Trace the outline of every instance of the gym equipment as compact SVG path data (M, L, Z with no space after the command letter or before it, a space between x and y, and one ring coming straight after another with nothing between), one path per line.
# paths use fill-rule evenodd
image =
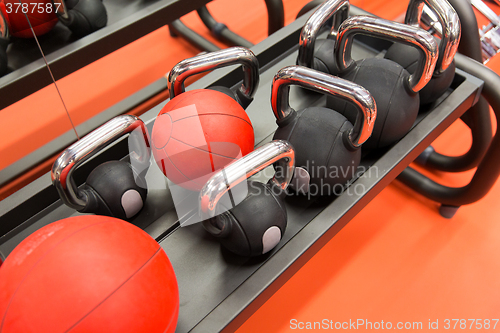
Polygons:
M336 74L339 72L335 62L334 52L338 29L341 23L348 17L349 7L349 2L346 0L328 0L318 7L314 13L310 17L302 29L299 40L299 46L297 64L303 66L318 70L325 73ZM333 20L331 30L327 38L316 40L317 36L325 26L327 22Z
M242 47L234 47L228 49L201 55L178 62L167 75L171 99L164 107L158 115L152 131L153 154L160 169L174 183L190 190L200 190L213 173L233 160L252 152L255 143L253 127L244 109L252 102L259 82L259 67L257 59L251 51ZM244 73L243 84L235 91L227 87L219 86L184 92L184 80L190 76L235 64L242 65Z
M493 24L496 26L500 26L500 20L496 13L481 0L471 0L471 4Z
M410 0L405 17L405 24L416 26L420 26L420 20L423 4L425 3L431 11L435 13L441 27L440 31L439 56L432 78L426 86L419 91L421 105L430 104L439 98L450 86L455 75L455 67L453 59L459 44L461 33L461 29L459 17L451 5L445 0ZM417 49L398 43L390 47L385 55L385 58L394 61L402 66L410 73L414 73L419 53Z
M412 168L408 167L399 175L397 179L417 192L433 200L441 203L440 212L443 217L452 218L460 206L476 202L486 195L494 184L500 173L500 137L497 132L494 138L484 157L478 166L471 181L466 186L455 188L441 185L431 180ZM500 76L482 64L458 53L456 53L455 59L458 68L463 69L484 81L484 86L482 91L482 95L491 106L497 118L500 119L500 94L497 89L500 84Z
M241 36L237 34L232 31L223 23L216 21L208 10L207 6L203 6L197 9L197 13L200 18L204 24L217 39L229 44L232 46L242 46L247 48L251 48L254 44L249 41Z
M222 245L232 252L242 256L256 256L264 254L272 250L280 241L285 231L287 223L287 214L283 199L294 172L295 159L292 145L285 141L278 140L266 144L222 169L210 179L200 192L200 215L207 220L202 223L205 229L212 235L218 238ZM267 167L273 164L276 170L274 177L266 184L247 179Z
M35 36L40 36L49 32L60 21L71 30L72 34L78 37L82 37L100 29L107 24L107 16L106 9L102 3L102 0L42 0L35 3L21 2L17 0L0 0L0 77L7 73L8 69L7 47L11 41L10 36L21 38L31 38Z
M179 19L173 21L168 25L170 34L172 37L176 37L181 36L192 44L199 49L206 52L214 52L220 50L220 48L193 30L188 27Z
M241 46L249 48L254 44L232 31L223 23L216 20L211 14L206 6L202 6L196 10L200 18L204 24L210 31L215 38L231 46ZM181 20L178 19L169 24L170 33L174 37L181 36L200 49L207 52L214 52L220 48L183 24ZM268 17L268 36L281 29L284 25L284 9L282 0L265 0Z
M144 124L139 118L129 115L123 115L114 118L90 133L66 149L57 159L54 163L51 173L52 182L57 190L62 201L68 206L84 213L93 213L102 215L113 216L123 219L129 219L136 215L143 207L147 194L147 190L144 176L149 166L150 152L148 134ZM73 171L84 162L124 135L129 133L137 140L136 149L130 154L131 164L124 161L111 161L98 165L87 177L86 184L78 188L72 178Z
M17 0L2 0L0 3L0 8L7 23L12 36L23 38L33 38L32 28L37 36L43 35L51 30L59 20L71 30L76 36L80 37L85 36L105 26L107 22L107 16L106 9L102 3L102 0L42 0L35 3L22 3ZM30 21L26 20L28 15Z
M33 38L33 33L31 29L32 27L34 32L38 37L50 31L58 21L58 19L54 11L51 0L42 0L35 3L23 2L16 0L2 0L0 3L0 9L3 13L9 27L10 34L15 37L24 38ZM30 18L28 23L27 16Z
M169 259L159 244L140 228L119 219L101 216L88 215L67 218L50 224L38 230L29 236L15 248L5 261L0 270L0 314L2 318L2 332L46 332L54 333L75 331L86 332L175 332L179 308L179 295L176 277Z
M296 152L296 165L307 172L306 183L295 191L310 193L316 195L337 193L336 186L342 189L346 182L355 177L356 171L361 159L361 152L360 147L367 141L371 134L377 117L377 108L374 100L368 91L362 87L346 80L308 68L299 66L289 66L280 70L275 76L273 80L271 102L278 126L273 138L290 141ZM296 111L289 106L289 88L292 84L352 103L358 113L353 126L343 115L331 109L322 107L309 107L303 110Z
M472 143L470 149L465 153L459 156L449 156L437 153L431 145L414 161L426 167L447 172L460 172L469 170L476 167L480 163L490 144L492 136L492 123L488 104L483 97L480 97L476 105L474 105L465 113L461 116L461 120L471 129L472 139ZM480 36L477 29L478 23L474 12L469 3L461 0L447 0L454 8L459 17L463 31L468 32L461 36L458 52L480 62L482 61L481 45ZM436 28L439 34L440 24L431 22L430 25ZM427 12L425 5L423 13Z
M352 81L366 88L374 98L377 105L377 118L372 135L363 146L367 148L379 148L389 146L402 138L412 127L417 117L420 105L418 92L428 83L432 76L438 57L438 46L436 40L427 32L419 28L382 19L368 16L358 16L350 18L343 22L339 29L335 53L336 61L342 77ZM416 47L420 55L414 73L410 74L400 65L388 59L376 58L369 58L358 61L352 60L351 51L354 37L360 34L376 37ZM341 101L329 98L327 102L327 106L344 114L348 120L353 121L356 114L351 106L347 106Z
M466 153L460 156L448 156L437 153L430 147L426 149L424 160L422 154L417 161L423 161L426 167L451 172L463 171L478 167L471 181L465 186L458 188L450 187L439 184L411 168L405 169L397 179L419 193L441 204L439 211L443 217L452 218L456 213L461 205L470 204L482 198L493 185L498 176L496 156L499 144L497 134L491 142L492 132L490 113L488 102L490 102L498 120L500 107L500 97L494 87L500 83L497 75L487 68L478 64L482 60L480 38L477 28L477 22L475 14L470 4L459 0L450 0L460 18L463 31L468 31L462 37L455 59L458 68L470 71L481 79L485 81L483 92L476 105L469 109L461 118L471 130L473 139L471 147Z
M293 274L346 225L441 133L475 102L482 85L481 81L457 68L456 81L446 99L432 110L421 112L411 132L390 148L363 152L363 156L357 177L345 192L338 196L311 197L300 195L288 195L284 201L287 211L287 228L276 248L266 255L248 258L237 255L225 250L201 225L182 226L177 222L179 218L170 206L168 190L153 190L149 177L153 172L160 173L155 167L148 172L148 196L145 208L134 220L135 224L142 219L145 231L158 240L170 259L177 275L180 295L180 308L177 328L178 332L218 332L224 330L233 331L241 323L240 319L255 310L254 306L259 306ZM0 203L0 255L3 259L23 239L30 233L48 223L70 216L76 212L62 204L47 174L36 181ZM260 87L270 88L257 90L254 99L247 110L255 128L255 141L262 144L270 141L277 127L269 102L272 79L279 69L296 63L298 37L307 17L303 17L284 28L278 33L263 41L254 51L261 66ZM233 66L202 77L191 85L189 89L200 89L215 85L236 86L241 79L240 68ZM129 151L126 139L108 147L98 156L80 167L74 175L77 184L84 181L87 172L107 158L121 159L127 156ZM290 87L290 105L297 110L324 105L325 95L296 93L299 87ZM140 117L151 126L164 104L155 106ZM352 51L355 59L367 53L365 44L355 42ZM382 45L376 44L370 53L375 55L382 51ZM351 6L350 11L354 16L362 13L356 6ZM198 205L194 205L193 214L197 215ZM165 84L161 78L157 85ZM271 178L271 173L264 180Z
M106 26L107 22L107 12L101 0L52 0L53 4L58 9L56 13L60 21L72 31L72 33L79 37L85 36Z
M481 42L483 57L482 61L484 63L488 62L490 58L496 55L500 50L500 20L496 13L481 0L472 0L471 3L476 9L488 19L491 23L479 30L481 38Z
M316 7L324 3L324 0L312 0L301 8L301 9L296 16L296 20L297 19L311 10Z

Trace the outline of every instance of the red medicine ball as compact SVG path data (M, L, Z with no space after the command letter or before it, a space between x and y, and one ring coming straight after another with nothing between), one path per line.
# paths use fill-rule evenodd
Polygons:
M9 31L12 36L23 38L33 38L33 33L30 27L30 23L37 36L43 35L51 30L58 21L51 0L41 0L33 1L21 0L21 4L18 0L0 0L0 7L9 27ZM27 16L30 22L26 19Z
M203 187L214 172L218 171L228 164L252 151L254 147L254 131L250 120L244 109L234 99L223 93L207 89L201 89L185 92L175 97L165 105L156 118L152 133L152 149L156 162L164 174L174 183L188 189L197 191Z
M0 329L2 333L15 332L45 332L49 333L70 332L117 332L121 333L142 332L174 332L178 318L179 298L177 283L173 269L163 249L146 232L131 224L115 218L92 215L64 219L45 226L28 237L15 248L0 268Z

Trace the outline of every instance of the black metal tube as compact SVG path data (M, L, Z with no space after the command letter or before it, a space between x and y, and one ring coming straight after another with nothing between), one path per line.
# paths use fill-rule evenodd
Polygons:
M268 14L268 35L270 35L284 27L285 19L283 1L281 0L265 0L266 5Z
M449 156L438 153L434 151L429 155L425 161L425 167L447 172L461 172L469 170L477 166L483 157L490 144L492 135L489 106L482 96L477 104L467 111L460 119L471 129L472 139L472 144L469 150L461 156ZM479 33L477 27L477 20L469 1L459 0L447 0L454 8L459 16L463 32L458 49L459 52L477 61L482 62L482 57Z
M173 21L169 25L170 32L172 36L178 35L182 37L201 50L208 52L212 52L220 50L220 48L203 37L188 27L178 19Z
M197 12L200 18L205 25L211 32L216 38L233 46L242 46L248 48L252 47L254 44L237 34L232 31L224 24L215 20L208 10L206 6L203 6L199 8L198 7Z
M308 12L314 8L318 6L324 2L324 0L312 0L303 7L302 8L299 12L296 17L296 19Z
M446 205L455 206L470 204L479 200L487 194L494 184L500 174L500 135L497 131L484 157L480 163L471 181L465 187L453 188L441 185L429 179L413 169L409 168L405 169L397 178L399 180L421 194L433 200ZM496 119L500 119L500 89L500 77L493 71L482 64L463 55L456 53L455 60L457 67L479 78L484 81L484 85L482 93L483 96L491 106L495 114Z

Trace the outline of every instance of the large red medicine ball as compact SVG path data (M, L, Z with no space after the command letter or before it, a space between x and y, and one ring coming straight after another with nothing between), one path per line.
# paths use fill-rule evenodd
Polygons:
M63 332L117 332L121 333L138 332L174 332L178 316L179 298L177 282L170 262L162 248L145 232L133 225L115 218L90 215L64 219L44 227L29 236L14 249L0 268L0 329L1 333L18 332L58 333Z
M58 21L58 19L54 11L54 8L50 0L41 0L33 1L21 0L21 5L18 0L0 0L0 7L9 27L9 31L12 36L23 38L33 38L33 33L30 27L30 23L37 36L43 35L51 30L55 26ZM26 15L30 21L26 20Z
M235 160L254 150L254 133L252 124L244 109L232 98L225 94L217 91L206 89L185 92L175 97L165 105L156 118L152 133L152 151L158 165L164 174L174 183L190 190L199 191L214 173Z

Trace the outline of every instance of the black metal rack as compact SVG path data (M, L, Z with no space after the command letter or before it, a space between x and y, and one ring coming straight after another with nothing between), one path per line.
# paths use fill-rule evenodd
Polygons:
M421 153L440 134L478 100L483 82L458 69L454 83L448 93L440 99L432 110L423 110L412 130L390 149L364 154L362 166L364 170L348 190L337 197L308 198L299 196L287 198L288 226L281 243L268 255L252 259L242 258L227 252L197 224L180 228L173 206L171 195L162 183L163 176L154 164L150 169L147 183L157 187L150 189L145 207L133 222L141 227L158 240L173 264L179 284L181 304L177 332L217 332L228 326L236 327L271 295ZM50 182L51 177L47 174L0 203L0 254L3 258L23 239L35 230L49 223L78 213L62 204ZM262 66L260 85L254 100L247 110L254 127L257 145L270 141L276 126L269 101L272 78L277 71L285 66L295 64L299 31L308 17L304 16L252 48ZM91 168L105 160L127 158L127 143L124 138L75 172L75 181L80 185ZM193 84L190 89L201 88L218 84L233 86L241 79L240 70L228 68L215 71ZM291 105L295 108L324 103L324 98L296 88L291 91ZM379 50L358 41L353 48L355 58L371 56ZM164 102L144 114L142 118L150 127ZM355 8L351 7L352 14L361 13Z
M194 0L190 1L176 0L161 0L153 1L131 0L106 0L105 4L108 14L108 25L100 30L80 39L74 39L68 29L59 23L46 35L40 37L40 43L43 50L48 54L47 59L56 81L145 35L202 6L211 0ZM35 41L29 40L18 40L9 46L8 54L10 63L16 70L0 78L0 110L35 92L52 83L52 81Z

